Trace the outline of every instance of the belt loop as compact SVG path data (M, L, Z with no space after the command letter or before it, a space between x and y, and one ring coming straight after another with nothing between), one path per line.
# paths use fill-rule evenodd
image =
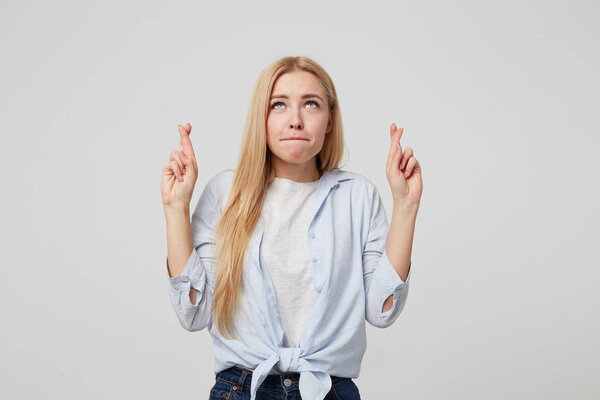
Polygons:
M240 377L236 386L238 387L234 388L235 391L240 394L243 393L245 381L248 375L248 373L246 370L242 369L241 368L241 373Z

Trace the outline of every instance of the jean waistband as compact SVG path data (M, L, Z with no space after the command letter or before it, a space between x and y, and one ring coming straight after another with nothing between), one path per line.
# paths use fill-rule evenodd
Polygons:
M265 389L281 390L284 389L288 391L294 388L297 388L299 384L300 373L296 372L286 372L280 375L278 374L272 374L268 375L260 386L260 388ZM224 370L216 374L216 377L236 385L241 388L245 386L250 387L251 385L253 370L235 366ZM332 382L342 379L351 379L335 376L331 376Z

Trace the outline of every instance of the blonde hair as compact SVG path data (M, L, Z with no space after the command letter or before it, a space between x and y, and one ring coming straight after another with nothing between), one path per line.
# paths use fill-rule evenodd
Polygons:
M333 128L325 137L322 149L316 158L319 174L338 167L343 155L344 148L342 123L335 86L327 72L309 57L298 56L296 57L285 57L275 61L261 72L255 84L246 121L242 146L232 186L223 212L215 228L217 247L217 269L212 307L213 319L222 335L231 338L235 338L233 331L233 319L239 303L242 281L244 255L262 210L263 201L268 184L272 181L275 175L271 162L271 152L268 147L266 136L266 126L272 89L277 78L288 72L300 70L310 72L318 78L325 90Z

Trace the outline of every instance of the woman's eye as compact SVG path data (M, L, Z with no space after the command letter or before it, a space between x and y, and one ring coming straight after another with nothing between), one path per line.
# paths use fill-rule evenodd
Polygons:
M277 106L279 105L285 105L281 102L276 102L271 105L272 110L273 109L276 109L281 108ZM318 108L319 106L317 102L313 101L309 101L305 103L308 104L312 104L315 106L310 108Z

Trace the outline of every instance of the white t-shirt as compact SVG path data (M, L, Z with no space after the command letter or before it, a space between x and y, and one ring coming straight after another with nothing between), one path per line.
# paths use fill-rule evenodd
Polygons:
M307 241L308 229L314 209L318 181L310 182L298 182L284 178L275 177L268 186L265 195L264 222L264 231L260 249L261 255L268 271L275 291L279 315L284 332L283 347L298 347L302 330L318 298L318 294L314 288L311 267L308 260ZM269 373L280 374L284 373L275 365Z
M276 296L281 323L285 333L283 347L298 347L303 326L318 299L318 294L314 287L311 268L308 258L307 243L308 228L313 214L318 181L310 182L298 182L288 179L275 177L273 181L268 185L265 197L265 208L264 213L265 227L260 249L261 254L272 281Z

